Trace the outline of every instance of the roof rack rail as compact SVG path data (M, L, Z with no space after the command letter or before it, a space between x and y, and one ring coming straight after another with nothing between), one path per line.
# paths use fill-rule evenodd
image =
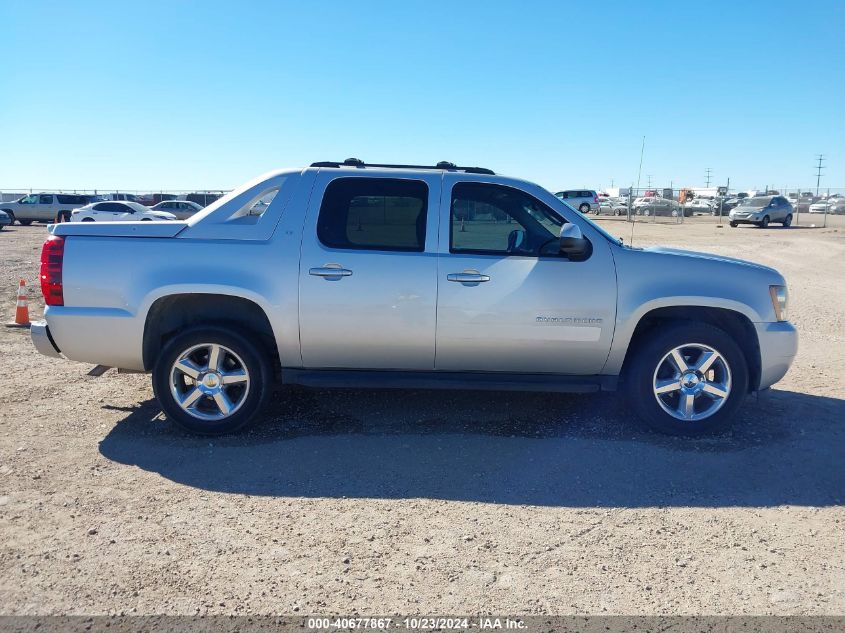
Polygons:
M325 161L312 163L310 167L319 167L336 168L344 166L381 168L419 169L434 170L440 170L461 171L467 173L478 174L495 175L495 172L487 168L477 167L458 166L453 163L446 161L440 161L435 166L427 165L383 164L368 163L356 158L349 158L341 162Z

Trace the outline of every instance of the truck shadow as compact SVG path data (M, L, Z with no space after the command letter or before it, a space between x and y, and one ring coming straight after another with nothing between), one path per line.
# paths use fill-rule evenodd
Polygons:
M178 483L210 491L255 495L304 497L425 498L496 503L578 507L731 506L757 507L783 505L827 506L845 503L845 400L777 390L745 404L731 432L705 439L670 438L641 431L620 398L539 394L501 394L485 392L371 391L321 391L289 390L255 429L243 435L220 438L199 438L178 433L163 419L154 401L147 401L129 412L100 443L101 455L118 463L134 465Z

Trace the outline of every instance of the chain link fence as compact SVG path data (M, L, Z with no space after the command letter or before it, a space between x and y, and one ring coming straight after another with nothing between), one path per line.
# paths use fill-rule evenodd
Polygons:
M589 213L604 221L646 222L673 225L708 223L718 225L730 223L730 211L741 204L742 200L757 195L782 196L792 205L791 225L812 228L821 228L829 226L845 227L845 188L826 188L816 191L815 187L742 191L720 191L718 187L693 189L653 188L631 188L612 189L600 195L598 209L592 209Z

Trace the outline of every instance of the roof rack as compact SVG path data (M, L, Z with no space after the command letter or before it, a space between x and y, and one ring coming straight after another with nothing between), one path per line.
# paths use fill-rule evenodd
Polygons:
M496 175L493 171L488 168L459 166L447 161L440 161L435 166L427 165L380 164L368 163L356 158L349 158L341 162L327 161L311 163L311 167L321 167L336 168L344 166L361 167L386 168L416 169L461 171L467 173L477 174Z

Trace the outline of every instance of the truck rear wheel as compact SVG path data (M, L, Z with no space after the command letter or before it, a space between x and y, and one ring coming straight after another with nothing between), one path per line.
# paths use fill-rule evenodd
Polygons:
M625 377L627 395L639 417L651 428L665 434L695 436L715 432L727 424L742 403L748 390L748 367L743 353L735 341L724 331L708 324L696 322L678 322L659 331L637 349Z
M33 222L33 220L21 220L19 219L18 221L20 225L24 226L28 226L32 224Z
M219 326L193 328L171 339L164 347L156 360L152 378L154 393L167 418L183 429L196 434L217 435L235 432L254 422L266 402L271 389L272 372L267 356L252 338Z

